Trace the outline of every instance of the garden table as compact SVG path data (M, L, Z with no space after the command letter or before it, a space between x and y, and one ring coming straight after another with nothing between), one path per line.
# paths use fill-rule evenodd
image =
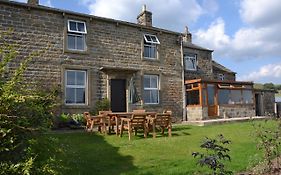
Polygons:
M133 114L133 112L114 112L106 114L109 116L109 121L111 121L115 120L116 124L116 135L119 135L119 125L121 122L121 118L131 118ZM154 117L156 114L156 112L144 112L147 116ZM111 133L111 129L109 129L109 133ZM111 126L111 123L108 125Z

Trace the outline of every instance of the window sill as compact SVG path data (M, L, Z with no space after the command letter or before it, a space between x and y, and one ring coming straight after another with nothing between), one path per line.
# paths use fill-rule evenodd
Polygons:
M64 53L68 53L79 54L88 55L89 54L89 50L83 50L85 51L81 50L72 50L66 49L65 48Z
M152 104L154 103L150 104L144 104L143 107L152 107L150 106L157 107L161 107L161 104L157 103L158 104Z
M156 58L143 57L142 60L146 61L159 62L160 62L160 60Z
M192 69L186 70L185 68L185 72L197 72L199 70L195 69L197 70L190 70Z

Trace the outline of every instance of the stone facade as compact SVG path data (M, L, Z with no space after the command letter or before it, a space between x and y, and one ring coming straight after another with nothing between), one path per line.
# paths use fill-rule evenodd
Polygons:
M239 105L235 107L234 106L220 105L219 108L219 117L224 118L233 118L250 117L254 117L255 115L255 106L253 105Z
M13 29L9 42L19 44L19 56L10 66L11 71L17 66L23 57L34 51L48 49L45 53L39 57L35 57L25 73L25 78L28 79L29 84L40 84L41 87L52 86L58 87L62 90L60 112L73 113L80 113L92 109L98 99L106 98L110 98L110 79L121 78L126 80L126 86L127 110L141 107L150 111L154 111L161 112L165 109L172 110L175 117L181 119L183 106L182 91L182 73L181 48L178 39L182 34L152 27L148 27L136 24L109 19L46 8L42 6L32 6L22 3L4 1L0 1L0 24L1 32L8 31L9 27ZM87 89L87 105L64 105L65 87L65 69L83 70L86 71L88 80ZM159 104L151 105L142 104L132 105L128 104L128 94L129 80L134 77L137 90L140 97L143 98L143 75L150 74L158 75L160 87L159 94ZM86 42L87 48L86 52L75 52L66 49L66 42L67 20L69 19L85 21L87 28ZM156 35L161 43L157 48L158 56L157 60L151 60L143 58L143 34L148 34Z
M208 119L208 109L207 107L197 106L190 106L186 108L187 111L188 121L197 121L204 120Z
M185 70L185 75L184 73L185 79L185 80L198 79L213 79L212 62L212 51L206 50L198 50L200 49L184 46L184 51L183 49L184 54L190 53L196 55L198 64L197 66L197 70L196 71L190 70Z
M152 27L152 13L148 11L144 7L141 13L138 17L138 24L77 13L55 9L38 5L38 1L31 0L26 3L22 3L0 0L0 30L1 34L12 29L9 36L8 34L0 43L7 42L18 45L18 56L13 62L9 64L10 74L19 65L23 58L35 51L42 51L41 56L34 57L27 69L24 76L30 87L45 88L57 88L62 91L60 96L61 104L57 113L79 113L93 109L96 103L100 99L107 98L110 100L112 96L112 89L111 80L116 80L120 79L125 81L126 111L131 111L134 109L144 108L148 111L162 112L164 110L172 110L173 114L177 120L186 120L186 115L182 116L186 111L188 120L202 120L209 119L208 112L208 107L186 107L184 98L185 92L184 81L195 79L218 80L218 75L222 74L226 75L224 81L235 81L235 73L213 61L212 56L213 51L193 44L192 41L192 36L187 27L184 33L180 33ZM65 98L66 94L65 79L67 70L81 70L86 72L85 105L65 105ZM133 78L138 96L143 100L144 98L144 75L157 75L159 82L158 93L159 91L159 104L144 104L143 101L135 104L129 103L129 94L130 80ZM85 51L75 51L67 49L68 24L69 20L81 21L85 23L87 31L85 35L85 41L86 47ZM148 34L157 37L160 43L156 46L157 59L148 59L144 57L144 48L145 42L143 37ZM250 106L245 107L241 106L234 109L222 106L219 109L219 116L241 117L252 115L253 110ZM196 70L186 70L183 58L188 54L192 54L196 56ZM270 112L272 99L271 95L265 95L266 111Z
M273 115L275 112L275 95L276 91L274 90L267 90L255 89L255 103L256 115L259 116Z
M223 75L224 77L224 81L235 81L236 79L235 73L231 73L223 70L216 67L213 67L213 75L215 80L221 80L220 77L220 75Z

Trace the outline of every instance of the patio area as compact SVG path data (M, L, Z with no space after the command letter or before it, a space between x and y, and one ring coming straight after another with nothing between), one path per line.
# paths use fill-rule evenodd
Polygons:
M253 117L247 117L239 118L241 117L237 118L227 118L217 119L213 119L197 121L185 121L181 124L186 125L203 126L218 124L230 123L239 122L245 122L255 120L262 120L269 119L269 117L265 116L257 116Z

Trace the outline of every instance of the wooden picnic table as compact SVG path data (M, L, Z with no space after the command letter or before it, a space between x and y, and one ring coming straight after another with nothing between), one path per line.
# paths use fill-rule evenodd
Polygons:
M134 113L132 112L111 112L113 113L108 113L107 116L109 116L109 121L111 121L115 120L116 128L116 135L119 135L119 125L121 122L121 118L131 118ZM158 113L154 112L142 112L144 113L148 116L153 117ZM111 123L109 123L109 133L111 133L111 129L110 127Z

